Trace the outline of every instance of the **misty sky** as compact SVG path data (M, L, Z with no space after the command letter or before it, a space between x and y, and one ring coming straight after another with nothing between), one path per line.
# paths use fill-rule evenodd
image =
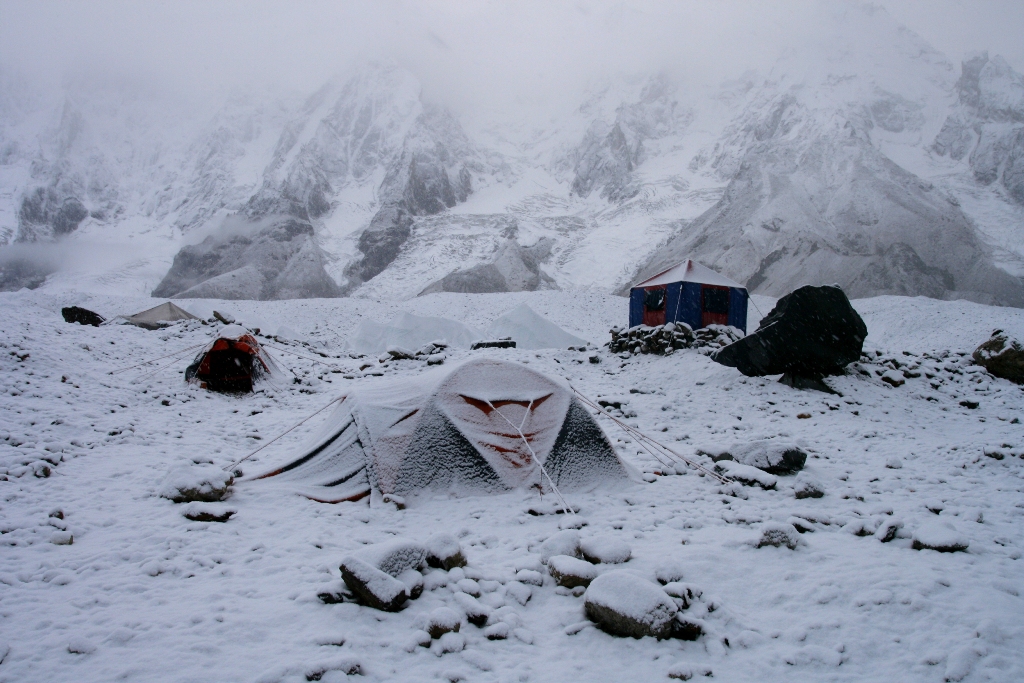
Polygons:
M479 98L528 104L602 73L669 68L714 78L734 77L746 67L768 64L784 48L821 35L821 0L755 1L641 2L519 0L515 2L413 2L406 0L359 2L176 1L172 2L61 2L0 0L0 62L7 70L28 75L35 83L56 85L69 75L107 76L159 83L195 92L266 84L308 92L358 59L391 58L416 70L427 89L443 90L458 81L463 92L444 92L449 98ZM1024 71L1024 4L1019 0L882 0L879 4L957 63L969 50L986 49L1003 55L1018 71Z

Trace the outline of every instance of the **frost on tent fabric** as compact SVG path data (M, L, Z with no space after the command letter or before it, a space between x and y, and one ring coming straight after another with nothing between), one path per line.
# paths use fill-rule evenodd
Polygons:
M413 378L375 383L352 392L331 415L322 434L296 459L258 478L294 488L311 499L329 502L358 499L374 493L372 500L394 494L405 496L423 490L485 493L535 487L548 491L551 483L562 489L579 489L627 479L626 471L607 438L566 385L516 363L477 358L450 370L438 369Z
M251 333L240 325L227 325L221 329L216 340L207 345L196 357L192 364L185 370L185 380L211 390L233 392L252 392L254 383L264 379L271 379L280 374L280 370Z

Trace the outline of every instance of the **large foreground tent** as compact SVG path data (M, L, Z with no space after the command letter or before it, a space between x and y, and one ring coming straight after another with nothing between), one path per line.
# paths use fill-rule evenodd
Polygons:
M208 344L196 357L192 364L185 371L185 380L215 391L252 392L254 383L260 380L273 378L281 372L276 365L248 330L238 325L227 325L220 330L216 339Z
M291 462L257 478L267 478L315 500L326 502L352 501L371 496L371 503L387 494L406 496L422 491L493 492L534 487L550 493L549 479L561 490L574 490L627 479L626 469L597 423L565 384L519 364L491 359L474 359L452 369L437 369L412 378L373 382L350 393L333 412L321 434Z
M148 329L157 329L164 326L160 324L182 320L197 319L196 317L171 302L167 302L128 317L127 320L132 324Z
M656 326L672 322L684 322L695 330L713 324L730 325L746 332L746 325L748 292L744 286L692 260L688 259L632 287L630 292L629 327L640 325Z

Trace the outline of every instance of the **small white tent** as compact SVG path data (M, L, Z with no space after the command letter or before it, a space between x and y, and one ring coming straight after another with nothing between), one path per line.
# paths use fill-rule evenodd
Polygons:
M351 347L356 351L362 353L380 353L392 346L396 346L414 350L436 340L443 340L453 347L468 349L473 341L480 339L481 335L457 321L443 318L418 316L407 312L399 312L388 324L381 324L369 319L363 320L357 327L350 340Z
M330 417L324 430L296 460L256 478L269 478L317 501L334 502L359 499L371 494L371 502L385 494L411 495L423 490L490 492L533 487L549 492L551 483L561 489L591 488L604 482L624 481L627 471L598 425L565 384L518 364L492 359L474 359L453 369L438 369L410 379L374 382L349 394Z
M488 330L489 335L493 338L509 337L516 341L517 348L528 349L559 348L564 349L571 346L586 346L586 340L576 337L540 315L524 303L493 321Z
M182 320L197 319L197 318L183 309L168 301L155 307L146 310L133 315L127 318L128 322L135 325L149 329L155 329L161 327L160 323Z

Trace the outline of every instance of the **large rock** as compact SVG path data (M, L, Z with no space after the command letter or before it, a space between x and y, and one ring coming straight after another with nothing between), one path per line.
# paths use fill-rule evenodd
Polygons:
M234 480L231 474L213 465L202 465L200 466L184 466L172 469L164 479L159 491L159 495L176 503L203 502L215 502L223 500L230 494L230 487Z
M698 453L709 455L713 461L734 460L744 465L752 466L772 474L785 475L794 473L802 469L806 461L807 454L793 443L768 439L744 443L735 443L724 448L706 447L698 448Z
M98 314L90 310L75 306L62 308L61 312L65 321L69 323L76 323L84 325L98 326L104 322L104 318Z
M865 324L841 288L834 286L803 286L780 299L773 310L764 318L756 331L713 355L713 359L726 366L735 367L748 377L785 373L792 376L816 378L841 372L846 365L859 359L868 330Z
M343 559L340 568L345 583L364 605L384 611L394 612L399 610L408 598L408 594L406 584L364 561L351 556Z
M389 542L372 545L359 553L359 558L393 577L399 577L406 571L419 569L425 562L427 555L427 549L421 544L407 540L395 540Z
M982 366L993 375L1004 378L1019 384L1024 384L1024 345L1019 341L1008 336L1004 331L998 329L993 331L992 336L974 351L973 358L976 363Z
M601 575L592 581L585 595L585 610L588 618L598 624L600 628L612 634L637 638L649 636L664 640L673 634L673 621L678 609L675 603L658 585L627 571L614 571Z

